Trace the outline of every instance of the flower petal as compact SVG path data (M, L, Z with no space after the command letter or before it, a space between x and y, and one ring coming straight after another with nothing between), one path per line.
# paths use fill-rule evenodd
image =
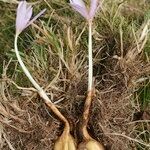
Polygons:
M40 13L35 16L31 21L29 21L25 27L25 28L29 26L31 24L38 18L47 10L45 9L43 9Z
M77 5L84 8L85 7L86 7L84 2L82 1L84 0L70 0L70 4Z
M29 6L28 7L26 11L25 19L27 20L27 24L31 18L32 14L32 9L33 9L31 5Z
M20 1L18 5L17 12L23 12L25 14L26 9L27 5L27 2L25 1Z
M19 34L34 21L41 15L45 12L46 9L43 10L30 21L30 19L32 15L32 5L26 2L26 0L19 2L19 4L17 10L16 25L16 34Z
M25 20L26 10L27 6L27 2L25 1L21 1L18 6L17 10L16 25L16 30L17 32L21 32L23 30L27 23L27 20Z
M91 0L90 12L89 13L90 19L93 19L97 10L98 6L98 1L100 0Z
M89 16L88 11L86 7L82 7L78 5L74 4L71 4L71 5L73 8L75 10L81 14L82 16L88 20L89 18Z

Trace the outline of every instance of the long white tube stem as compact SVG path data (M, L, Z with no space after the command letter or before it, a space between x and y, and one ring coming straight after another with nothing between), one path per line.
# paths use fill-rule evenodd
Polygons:
M87 130L87 126L89 118L89 114L90 108L92 102L93 90L93 63L92 56L93 58L92 53L92 21L90 21L88 22L89 28L89 33L88 48L88 61L89 59L88 64L89 65L88 68L89 66L88 71L88 91L86 100L84 105L83 118L83 125L82 127L83 137L86 141L87 140L91 139L91 137L88 132Z
M93 63L92 56L93 58L92 51L92 21L89 21L88 26L89 24L89 34L88 49L88 57L89 61L88 64L89 62L88 76L88 91L91 91L93 87Z
M18 38L18 34L16 34L15 37L15 43L14 44L15 48L15 52L19 63L22 69L30 81L37 90L40 95L46 100L50 102L52 101L48 98L48 97L44 91L39 85L33 78L29 71L28 70L22 60L19 53L17 44Z
M18 35L16 33L15 38L15 44L14 42L15 46L14 44L15 48L15 52L20 65L23 71L26 75L30 81L38 91L38 92L42 90L42 89L33 78L32 76L26 67L21 58L19 52L17 44L18 39Z
M59 111L56 107L51 101L44 90L40 87L38 83L35 81L30 73L23 62L19 53L17 44L18 36L20 35L16 34L15 37L14 48L15 46L15 52L19 63L22 69L30 81L37 90L37 91L42 98L43 98L45 102L58 117L64 122L66 126L65 127L68 133L69 133L70 129L70 128L69 124L67 120Z

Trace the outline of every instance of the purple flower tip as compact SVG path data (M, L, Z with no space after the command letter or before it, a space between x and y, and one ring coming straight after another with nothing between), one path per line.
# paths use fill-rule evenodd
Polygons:
M19 2L19 4L17 10L16 25L16 33L19 34L34 21L41 15L45 12L45 9L43 10L30 21L32 14L32 5L27 3L26 0Z
M84 1L82 0L70 0L70 4L73 8L74 9L78 12L85 18L89 21L92 20L93 20L94 17L98 7L98 0L91 0L90 8L89 11L85 5Z

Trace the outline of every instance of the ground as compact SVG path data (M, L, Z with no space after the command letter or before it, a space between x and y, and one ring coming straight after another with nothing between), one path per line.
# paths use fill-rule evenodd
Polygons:
M93 25L93 46L94 80L95 94L93 97L92 106L90 110L90 119L88 125L88 131L93 138L102 143L109 150L148 150L150 147L150 93L150 84L149 80L150 66L150 36L148 30L150 27L150 1L131 0L123 1L115 0L113 1L105 0L96 15ZM45 0L34 5L34 15L41 9L46 7L48 11L21 34L18 42L20 53L27 67L30 71L35 79L44 89L52 101L60 111L68 120L71 126L71 134L79 144L82 140L81 131L82 119L82 115L87 92L87 80L88 76L87 55L88 30L86 21L77 13L72 10L67 1L53 0L51 1ZM0 33L1 37L0 46L0 139L0 148L4 150L48 150L53 149L55 143L63 131L64 125L59 119L44 102L37 92L33 91L32 85L24 74L18 63L14 50L15 17L17 5L11 1L0 1L0 9L2 13L0 15Z

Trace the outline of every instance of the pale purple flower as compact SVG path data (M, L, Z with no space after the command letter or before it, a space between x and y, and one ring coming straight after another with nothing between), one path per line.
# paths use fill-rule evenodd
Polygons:
M19 2L19 4L17 10L16 25L16 33L19 34L34 21L45 12L46 9L43 10L38 14L31 20L30 21L32 14L32 5L26 2L26 0Z
M94 17L98 7L98 1L100 0L91 0L90 9L88 9L85 5L84 1L82 0L70 0L70 5L78 12L85 18L89 21L89 20L93 20Z

